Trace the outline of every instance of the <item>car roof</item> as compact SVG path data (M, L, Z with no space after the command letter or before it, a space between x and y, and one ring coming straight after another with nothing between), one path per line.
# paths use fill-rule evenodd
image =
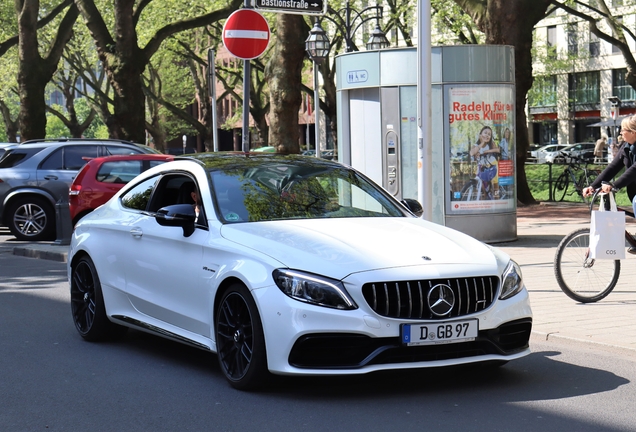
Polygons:
M200 153L184 156L175 156L175 161L191 160L196 161L207 169L212 171L236 168L250 168L267 165L273 165L276 163L301 165L318 167L322 166L327 167L342 167L343 165L337 162L317 157L294 154L288 154L286 155L278 153L254 152L247 153L239 152L208 152L206 153Z
M95 164L100 164L106 162L134 160L162 160L167 161L174 160L174 156L170 155L163 154L147 153L142 153L140 154L120 155L102 156L94 158L88 160L88 163Z
M130 141L109 139L96 139L76 138L71 139L38 139L25 141L19 144L20 147L43 147L58 146L66 144L81 145L93 145L97 144L101 145L106 144L122 144L128 146L134 146L138 147L140 146Z

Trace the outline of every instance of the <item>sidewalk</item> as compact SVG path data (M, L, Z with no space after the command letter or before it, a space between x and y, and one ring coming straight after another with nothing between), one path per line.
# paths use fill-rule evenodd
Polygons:
M556 247L565 235L576 229L589 226L589 209L584 205L559 203L520 207L517 212L518 241L496 244L520 264L526 286L529 292L534 315L533 322L533 335L549 339L585 341L629 350L631 354L636 354L636 327L633 322L636 315L636 288L629 282L636 281L636 268L629 253L627 259L622 261L620 277L616 287L606 298L596 303L581 304L567 297L560 289L555 279L553 263ZM626 228L631 232L636 232L636 222L628 219Z
M529 293L534 315L533 324L533 337L553 340L590 342L636 354L636 327L634 323L636 315L636 287L632 287L631 281L636 281L636 263L629 262L634 258L628 255L627 260L622 261L621 272L617 286L609 296L596 303L580 304L567 297L559 288L554 275L553 263L556 247L564 236L573 230L589 226L589 209L582 204L544 204L521 207L517 209L517 241L495 244L510 255L521 266L525 283ZM12 248L15 255L66 262L68 247L49 243L21 243ZM628 230L636 233L636 222L628 219Z

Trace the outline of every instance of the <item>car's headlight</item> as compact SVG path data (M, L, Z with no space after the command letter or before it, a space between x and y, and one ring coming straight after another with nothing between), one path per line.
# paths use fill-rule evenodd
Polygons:
M278 269L273 271L273 277L276 284L283 293L296 300L321 306L345 310L357 309L357 306L348 294L340 281L335 280L311 274L293 270L282 269Z
M521 270L518 264L511 259L503 273L502 278L502 288L500 298L502 301L515 295L521 291L523 287L523 283Z

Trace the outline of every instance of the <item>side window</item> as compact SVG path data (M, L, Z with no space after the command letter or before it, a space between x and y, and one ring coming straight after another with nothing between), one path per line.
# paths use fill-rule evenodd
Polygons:
M59 148L51 153L41 165L39 169L48 170L60 170L64 169L63 148Z
M66 146L62 149L64 157L64 169L71 170L79 170L85 165L87 161L85 158L96 158L98 155L98 146L87 145L85 146Z
M98 171L96 178L98 181L106 183L125 184L131 181L135 177L141 173L142 169L142 161L115 161L113 162L106 162L102 164Z
M153 168L154 167L162 164L168 161L158 160L152 160L147 162L149 162L149 168Z
M124 207L131 209L142 211L146 210L147 206L156 183L157 183L158 177L153 177L137 185L127 192L121 197L121 202Z
M130 147L122 146L107 145L105 148L105 156L112 155L122 155L139 154L143 153L142 150L137 150Z

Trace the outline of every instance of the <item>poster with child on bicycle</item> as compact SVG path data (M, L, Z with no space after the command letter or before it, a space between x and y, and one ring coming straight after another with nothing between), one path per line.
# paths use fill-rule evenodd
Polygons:
M514 87L507 85L464 86L450 87L448 101L449 141L451 157L449 170L451 187L450 210L455 213L486 213L512 211L515 207L515 144Z

